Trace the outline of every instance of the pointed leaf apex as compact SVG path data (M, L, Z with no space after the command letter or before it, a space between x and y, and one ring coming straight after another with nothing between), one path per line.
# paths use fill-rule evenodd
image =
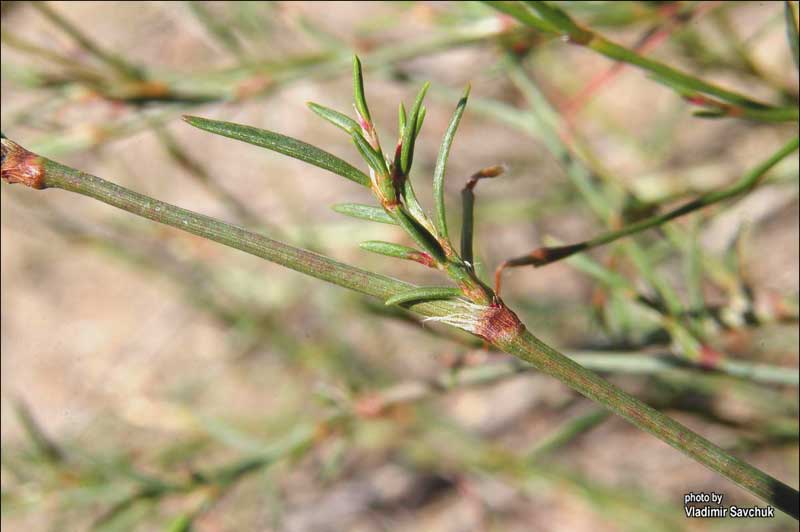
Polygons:
M361 62L357 55L353 55L353 74L354 96L355 105L357 110L360 115L367 123L371 123L371 119L366 101L364 90L363 75Z

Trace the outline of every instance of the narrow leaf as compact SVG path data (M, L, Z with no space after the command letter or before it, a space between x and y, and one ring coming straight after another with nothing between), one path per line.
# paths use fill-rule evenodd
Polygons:
M715 110L702 110L700 111L696 111L692 113L692 117L693 116L700 118L713 118L711 119L722 118L729 115L723 111Z
M249 126L185 115L183 119L188 123L197 128L268 149L298 159L334 173L367 187L370 187L370 180L368 176L348 163L337 157L316 147L296 139L270 131Z
M436 164L433 182L433 190L436 207L437 220L437 229L442 237L449 239L446 217L445 203L444 198L444 182L446 166L453 140L466 106L470 91L470 86L467 86L462 97L459 101L442 142Z
M401 102L399 106L398 113L398 138L401 139L403 138L405 127L406 127L407 117L406 111L402 102Z
M382 155L375 150L363 137L360 131L352 131L351 136L359 152L372 169L380 175L383 176L388 176L389 174L385 161Z
M435 267L436 263L432 257L426 253L406 246L382 241L367 241L359 243L359 247L367 251L387 256L418 262L430 267Z
M361 62L358 56L353 56L353 73L354 95L355 105L362 118L371 124L371 119L365 97Z
M426 107L423 105L420 110L415 130L415 138L418 136L421 130L426 114Z
M366 241L360 243L359 246L364 250L379 254L399 258L408 259L410 255L422 253L419 251L410 247L383 241Z
M419 246L438 261L445 262L445 256L444 251L439 243L433 235L424 227L402 208L396 211L396 219L398 223L412 238Z
M800 37L798 34L798 23L793 5L789 0L785 0L784 5L784 11L787 35L792 55L796 68L800 69Z
M425 226L432 227L416 196L411 179L405 179L403 186L403 196L404 204L411 216L422 225Z
M397 225L397 223L386 211L381 208L362 204L344 203L346 204L337 204L332 207L334 211L344 215L360 219L387 224Z
M564 11L559 8L542 1L529 1L525 3L532 8L537 13L541 19L557 28L562 32L568 35L573 42L586 43L592 38L592 33L578 26Z
M520 2L504 1L492 1L484 0L483 3L501 12L511 16L524 24L544 32L550 33L554 33L558 31L554 25L542 19L533 13L529 7Z
M463 295L460 289L453 287L421 287L406 291L388 298L385 302L385 306L390 306L419 301L437 300L454 298Z
M413 107L411 111L409 120L406 128L404 128L401 152L401 172L405 175L409 174L412 162L413 156L415 138L422 102L430 84L426 82L419 91Z
M307 104L312 111L324 119L351 135L353 131L359 131L360 127L356 121L344 114L334 110L309 101Z

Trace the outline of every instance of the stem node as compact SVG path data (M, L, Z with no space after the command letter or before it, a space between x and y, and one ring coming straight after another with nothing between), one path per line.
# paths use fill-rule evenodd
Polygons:
M9 139L3 138L0 142L2 142L2 168L0 175L1 179L11 184L20 183L31 188L38 189L42 189L47 188L45 184L43 166L40 157L32 153Z

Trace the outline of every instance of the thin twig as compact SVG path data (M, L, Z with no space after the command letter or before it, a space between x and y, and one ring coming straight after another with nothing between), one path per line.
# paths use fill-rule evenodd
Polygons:
M46 2L32 2L30 5L38 11L54 24L71 37L79 46L92 55L112 68L123 77L135 80L140 80L144 78L142 71L138 68L128 63L119 56L108 52L104 50L92 40L55 10L50 7Z
M746 173L740 180L728 187L704 194L697 198L664 214L651 217L624 227L618 230L609 232L587 241L569 245L552 247L540 247L527 254L506 261L498 267L497 276L506 268L530 265L540 267L568 257L576 253L583 252L619 239L663 224L684 215L734 197L750 192L762 182L765 174L786 157L798 149L800 138L794 138L767 159Z
M505 171L505 167L501 165L497 165L481 169L471 176L462 190L462 221L461 244L461 257L468 263L474 265L473 248L474 206L474 190L479 180L487 178L493 178L499 176Z

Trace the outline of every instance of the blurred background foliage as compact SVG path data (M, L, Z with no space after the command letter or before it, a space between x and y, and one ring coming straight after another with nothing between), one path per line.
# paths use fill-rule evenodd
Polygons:
M755 498L564 387L465 337L356 295L79 197L2 187L2 524L12 529L51 530L790 530L797 525L784 515L770 521L687 521L682 513L684 492L724 492L728 504L755 505ZM305 140L355 163L359 160L347 139L306 109L308 99L345 111L351 107L350 60L355 51L364 60L372 117L387 133L394 130L397 101L409 103L420 81L432 81L431 100L417 148L413 180L425 204L441 136L463 85L472 82L472 95L448 164L447 200L456 216L460 190L476 169L505 162L508 174L478 187L475 256L487 279L498 263L540 246L581 241L734 182L797 133L797 124L751 120L547 33L532 30L486 4L446 2L2 2L2 129L27 148L166 201L236 223L366 268L420 283L436 279L424 269L360 251L361 240L403 241L399 228L348 219L329 209L333 203L369 202L369 192L294 160L195 130L177 119L188 113L268 128ZM798 173L796 152L747 195L688 215L667 225L545 267L508 270L503 297L536 334L685 424L792 486L798 480ZM577 21L634 51L774 107L797 111L796 31L796 3L766 2L558 2Z

